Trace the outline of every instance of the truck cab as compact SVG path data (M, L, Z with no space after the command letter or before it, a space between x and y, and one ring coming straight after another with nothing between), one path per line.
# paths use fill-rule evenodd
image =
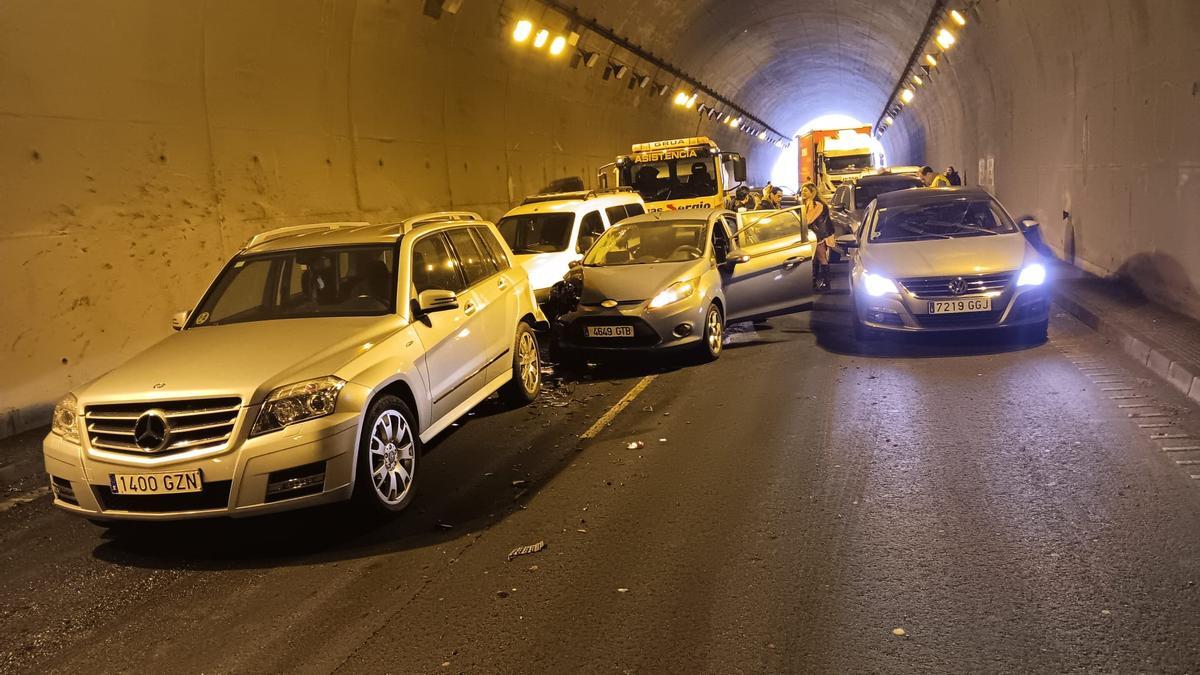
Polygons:
M641 195L648 212L669 210L723 208L734 189L746 179L745 159L739 153L722 152L713 141L705 136L635 144L630 155L618 157L614 163L601 168L598 179L602 188L614 184L631 188Z

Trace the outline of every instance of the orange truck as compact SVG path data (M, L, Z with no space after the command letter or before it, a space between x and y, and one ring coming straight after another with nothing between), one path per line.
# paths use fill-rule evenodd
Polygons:
M799 175L802 183L813 182L818 188L818 192L825 196L832 194L843 181L856 179L864 175L874 173L876 160L870 125L856 128L813 130L798 137L799 149Z

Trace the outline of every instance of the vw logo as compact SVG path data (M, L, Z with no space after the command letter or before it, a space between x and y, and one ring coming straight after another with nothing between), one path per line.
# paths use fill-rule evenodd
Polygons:
M612 299L605 299L599 304L605 308L612 308L617 306L618 302Z
M953 295L961 295L967 292L968 285L966 280L961 277L959 277L952 280L948 283L948 290Z
M141 415L135 423L133 431L135 443L143 450L147 452L157 452L166 447L170 439L170 427L163 411L156 409L152 409Z

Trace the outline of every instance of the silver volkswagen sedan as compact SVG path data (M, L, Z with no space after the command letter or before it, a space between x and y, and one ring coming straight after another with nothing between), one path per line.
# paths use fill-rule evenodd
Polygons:
M560 314L553 322L563 354L568 360L584 351L652 350L676 347L688 348L707 361L720 356L725 323L763 318L796 311L813 302L812 265L814 246L795 211L774 212L742 228L734 238L735 216L730 210L692 210L651 213L630 218L609 229L556 287L552 300Z
M839 244L854 251L850 278L857 337L870 338L884 331L916 332L1021 327L1044 340L1048 319L1047 266L1024 235L1037 224L1029 221L1019 227L992 195L975 188L922 188L881 194L867 210L859 234L840 237Z

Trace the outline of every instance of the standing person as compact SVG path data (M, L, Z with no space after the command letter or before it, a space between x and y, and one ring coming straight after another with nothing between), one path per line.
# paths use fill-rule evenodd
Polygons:
M952 165L949 166L944 174L951 186L962 186L962 181L960 175Z
M944 175L937 173L929 166L923 166L920 170L920 179L924 182L926 187L931 187L935 188L942 187L950 187L951 185L948 179Z
M803 184L801 191L802 210L804 223L815 235L817 239L815 255L816 263L813 268L815 290L823 291L830 289L830 250L836 244L836 240L828 206L818 195L816 185L811 182Z
M742 185L737 188L733 196L731 205L729 206L729 210L736 211L742 210L751 211L756 209L758 205L757 195L746 186Z
M765 193L759 206L759 210L778 210L782 208L782 189L778 187L772 187L769 192Z

